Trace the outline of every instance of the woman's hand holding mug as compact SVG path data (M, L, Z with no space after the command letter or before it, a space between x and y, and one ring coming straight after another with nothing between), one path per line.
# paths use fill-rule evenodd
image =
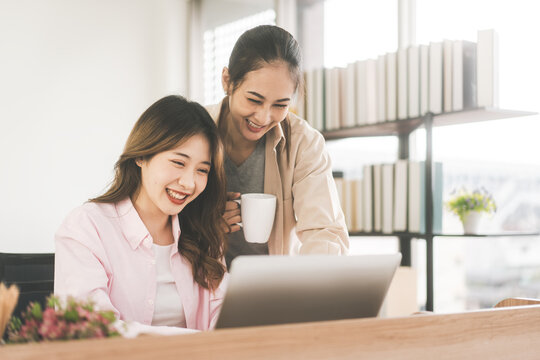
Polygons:
M241 194L237 192L227 192L227 200L225 210L223 217L229 227L226 230L227 233L231 232L235 232L240 230L240 226L238 225L242 220L241 215L240 204L234 200L240 198Z

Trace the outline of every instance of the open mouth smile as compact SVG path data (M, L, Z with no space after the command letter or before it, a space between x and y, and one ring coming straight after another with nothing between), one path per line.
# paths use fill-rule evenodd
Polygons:
M175 191L171 189L167 188L166 190L168 197L170 201L177 205L180 205L184 203L190 194Z
M260 132L265 126L258 125L247 119L246 120L247 126L250 131L255 132Z

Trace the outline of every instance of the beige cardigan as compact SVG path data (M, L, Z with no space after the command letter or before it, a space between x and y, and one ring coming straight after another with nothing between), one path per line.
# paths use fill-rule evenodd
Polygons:
M285 139L281 126L276 126L266 134L264 189L265 193L277 195L276 217L269 240L269 254L346 254L349 247L349 238L335 183L332 174L331 161L325 146L325 140L320 133L308 125L306 121L289 112L289 120L291 125L289 163L287 160ZM208 106L207 109L214 121L218 122L221 103L220 104Z

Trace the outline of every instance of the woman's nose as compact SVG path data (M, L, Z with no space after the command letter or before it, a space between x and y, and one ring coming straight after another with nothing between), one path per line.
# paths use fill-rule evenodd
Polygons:
M256 122L257 120L257 125L266 125L270 123L271 121L271 114L270 109L266 107L262 107L256 112L255 117Z
M189 190L189 191L193 190L195 182L194 179L194 175L192 171L186 171L182 173L182 174L178 179L178 184L184 188L185 190Z

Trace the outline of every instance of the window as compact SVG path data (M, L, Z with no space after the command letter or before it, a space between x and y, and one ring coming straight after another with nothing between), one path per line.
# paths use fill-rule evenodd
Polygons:
M219 102L224 96L221 80L221 75L223 67L227 66L231 51L235 43L240 35L247 30L258 25L275 24L275 10L267 10L215 28L204 32L204 49L203 47L204 74L203 78L204 84L204 104L211 104Z
M345 65L358 60L373 58L380 54L397 50L397 0L366 1L350 0L326 0L324 10L324 66L328 68Z
M434 159L444 163L445 199L453 189L464 185L470 187L484 186L493 194L498 204L498 212L493 218L483 223L484 232L521 231L540 229L540 162L536 137L540 130L540 116L525 117L433 129ZM444 39L463 39L476 41L477 30L492 28L499 34L499 81L500 109L539 111L538 88L540 81L540 49L535 45L540 26L535 16L537 5L534 0L498 1L467 1L417 0L417 43L423 44ZM434 244L435 311L443 312L490 307L502 298L513 296L540 297L540 258L529 255L540 251L539 237L503 237L498 238L436 238ZM444 231L451 232L462 230L457 218L446 212L443 221ZM424 137L419 134L417 143L420 148L425 146L421 141ZM418 154L425 154L419 149Z
M484 186L494 195L499 207L497 214L482 226L488 232L536 230L540 228L540 158L536 139L540 131L540 117L536 115L523 118L509 119L437 128L433 130L434 160L444 163L444 200L454 188L464 185L471 187ZM536 18L537 2L533 0L499 1L480 0L474 1L416 0L416 43L421 44L448 39L460 39L476 41L477 30L494 28L499 36L499 108L539 112L540 49L536 44L536 34L540 33L540 24ZM453 238L441 237L434 240L435 260L435 311L443 312L490 307L505 296L540 297L540 257L531 255L540 252L540 238L533 236L525 237ZM339 0L326 0L325 5L324 66L329 67L343 66L357 60L372 58L397 49L398 0L374 2ZM354 174L359 171L359 163L373 163L396 160L397 142L388 138L343 139L327 143L335 169ZM424 296L425 242L419 239L413 246L419 268L419 302ZM418 130L412 136L411 158L420 160L425 156L424 130ZM456 217L444 211L443 230L449 232L461 232L461 225ZM381 239L354 238L350 247L357 252L371 251L373 242ZM367 246L358 246L358 242L369 242Z

